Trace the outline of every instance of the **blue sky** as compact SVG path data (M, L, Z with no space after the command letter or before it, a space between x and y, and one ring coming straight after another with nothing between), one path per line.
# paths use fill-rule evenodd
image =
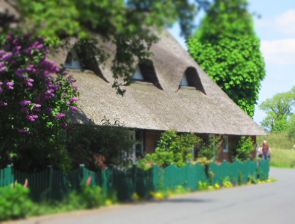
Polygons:
M260 92L258 104L278 93L290 90L295 84L295 0L283 0L279 1L275 0L274 1L266 0L249 0L250 5L249 6L250 11L260 14L261 18L255 18L255 27L257 35L261 38L261 50L264 56L266 65L266 77L262 83L262 87ZM170 31L181 44L185 47L185 44L183 38L179 36L179 28L175 25ZM261 122L266 115L256 107L254 119L257 123Z

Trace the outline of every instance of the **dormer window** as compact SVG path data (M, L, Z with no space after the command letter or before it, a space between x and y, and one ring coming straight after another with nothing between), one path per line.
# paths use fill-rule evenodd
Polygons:
M132 79L136 81L144 81L144 78L141 71L139 67L137 67Z
M148 60L144 60L140 62L137 67L134 74L133 75L132 80L137 81L145 82L154 84L156 86L161 89L162 89L158 80L155 69L153 65L152 61Z
M191 67L187 68L180 83L180 88L191 87L193 87L198 90L204 93L205 95L205 91L201 82L199 75L197 71L194 67Z
M71 50L68 55L66 59L65 66L64 64L65 68L72 69L81 69L81 66L79 58L77 52L75 50Z

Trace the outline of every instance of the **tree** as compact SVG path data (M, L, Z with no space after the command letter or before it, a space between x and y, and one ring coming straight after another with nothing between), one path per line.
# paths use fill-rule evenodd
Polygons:
M288 123L294 109L295 101L295 87L293 87L290 91L283 93L276 94L273 98L265 100L260 106L260 109L264 111L267 115L266 117L262 122L262 126L271 131L283 131L287 129L289 124Z
M214 3L208 11L199 28L192 38L189 39L188 44L189 51L192 56L210 76L228 95L231 99L253 118L255 105L257 103L261 82L265 76L264 61L260 51L260 43L254 31L252 15L247 11L247 0L215 0Z
M165 27L170 26L178 20L183 34L187 38L191 33L193 26L194 18L198 10L197 4L187 0L170 0L166 1L160 0L116 0L112 1L106 0L53 0L49 1L45 0L38 1L26 0L19 0L16 6L23 17L19 27L24 31L34 31L37 35L45 38L51 44L56 45L68 37L79 37L84 45L94 41L91 37L93 33L99 34L103 41L107 41L113 43L116 47L116 54L113 63L113 73L115 78L114 87L118 87L119 93L123 93L120 87L129 83L131 74L135 71L135 60L143 60L150 56L149 48L158 40L158 31ZM101 64L107 57L106 52L97 45L93 45L91 51L95 50L96 55L100 56ZM201 2L202 7L206 1L202 0L196 0L196 2ZM123 78L123 82L118 81L119 78Z
M47 59L48 48L42 39L37 39L30 36L23 36L19 37L12 35L8 35L6 39L0 44L0 146L0 167L12 162L17 167L23 170L44 168L48 165L55 165L64 169L68 159L67 152L65 148L65 129L68 123L67 116L68 112L77 110L76 104L78 94L76 88L72 85L75 80L66 74L64 70L53 62Z

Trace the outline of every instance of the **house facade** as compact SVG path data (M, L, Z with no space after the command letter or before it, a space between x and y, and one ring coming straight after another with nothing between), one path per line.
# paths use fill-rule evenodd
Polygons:
M101 66L98 61L82 68L79 58L78 53L73 50L75 40L70 41L68 45L61 50L52 53L52 59L58 63L64 64L70 74L77 80L77 84L80 94L79 106L81 111L74 116L74 122L81 124L87 124L101 125L103 120L107 119L111 122L118 122L131 130L131 137L137 142L134 146L134 160L154 151L162 132L168 130L174 130L180 133L194 133L206 140L210 136L221 136L223 140L218 155L218 161L230 160L232 151L235 147L241 136L251 136L256 142L256 136L265 134L264 130L260 127L225 94L221 89L200 67L168 32L162 32L160 37L160 41L151 48L152 54L149 60L139 62L133 77L133 82L127 87L124 96L118 95L112 85L114 81L111 68L112 56ZM103 48L113 56L115 50L113 46L105 44Z

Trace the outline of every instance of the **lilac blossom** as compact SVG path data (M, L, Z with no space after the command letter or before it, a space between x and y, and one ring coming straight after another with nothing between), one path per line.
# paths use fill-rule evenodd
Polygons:
M9 90L13 90L14 88L14 82L13 81L10 81L6 82L6 85Z
M73 111L78 111L78 108L75 106L70 106L70 109Z
M60 113L56 115L57 120L58 119L62 119L65 118L65 114L64 113Z
M21 102L20 100L20 105L25 106L30 105L32 102L29 100L22 100Z
M35 122L38 118L38 115L33 115L35 114L31 115L28 115L27 114L26 119L31 122Z
M4 62L0 62L0 74L6 71L7 69L7 68Z

